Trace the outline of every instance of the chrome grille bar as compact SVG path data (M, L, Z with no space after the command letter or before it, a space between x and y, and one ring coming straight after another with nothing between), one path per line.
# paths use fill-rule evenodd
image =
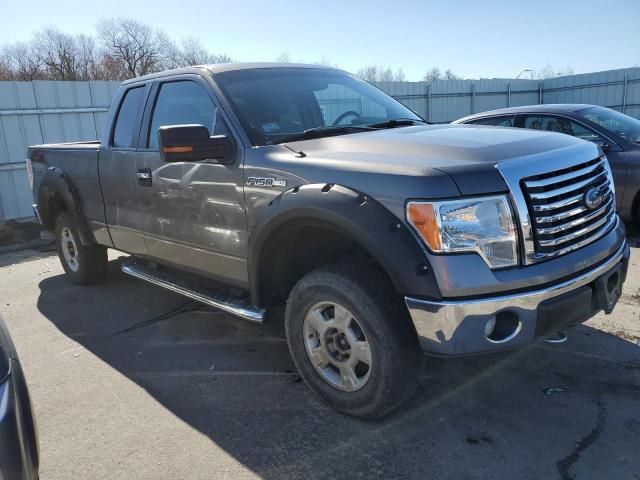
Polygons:
M599 220L595 223L579 230L557 238L550 240L539 240L539 243L542 247L559 245L582 236L586 234L595 230L605 224L609 218L606 216Z
M576 204L581 202L583 198L583 194L579 194L572 197L554 202L542 205L534 205L533 210L537 212L547 212L552 211L569 206L570 205Z
M586 179L567 186L540 193L529 193L530 198L534 200L543 200L577 191L581 191L586 187L598 181L600 182L599 186L601 187L607 184L606 172L602 171L598 176Z
M549 185L560 183L569 180L571 180L577 177L592 173L598 170L604 171L604 161L597 162L597 164L567 173L540 180L526 180L525 182L528 188L545 187Z
M537 224L544 224L551 223L563 220L582 213L589 210L584 206L579 206L570 210L559 213L546 216L537 216ZM580 195L580 200L582 197Z
M536 228L536 232L540 235L545 235L554 234L571 229L593 220L604 213L610 210L612 199L609 195L609 200L602 206L598 209L588 214L553 227L541 228ZM584 211L588 211L585 207Z
M532 244L533 250L529 259L534 262L566 253L588 244L603 235L615 221L615 197L613 191L611 171L605 158L601 158L568 166L555 171L543 171L539 174L522 179L520 183L523 195L530 213ZM587 194L602 197L601 204L596 207L587 204Z

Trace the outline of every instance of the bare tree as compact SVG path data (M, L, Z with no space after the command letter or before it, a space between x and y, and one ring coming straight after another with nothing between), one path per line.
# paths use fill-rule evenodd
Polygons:
M93 37L81 34L75 37L77 62L77 72L80 80L84 80L101 79L99 66L100 56Z
M200 40L192 37L183 39L181 46L178 50L178 54L179 66L198 65L224 63L228 63L232 61L231 57L225 54L213 54L205 48Z
M287 51L282 51L275 60L276 62L285 63L291 63L291 57L289 52Z
M312 62L312 64L322 66L333 67L337 67L337 64L333 62L330 58L324 56L320 59Z
M444 79L447 80L459 80L462 78L461 77L454 73L449 69L447 69L444 73Z
M391 68L387 67L388 68L380 68L379 71L378 77L378 81L387 82L393 81L394 75L394 74Z
M564 69L556 70L551 64L547 63L541 70L532 70L532 77L538 79L547 79L562 76L572 75L574 72L572 67L570 66L565 67Z
M370 83L377 81L379 74L377 65L370 65L360 69L356 72L356 76Z
M26 81L42 79L46 78L46 74L43 63L35 51L32 44L27 42L17 42L6 46L3 50L3 56L5 60L10 67L12 72L12 79Z
M230 63L234 62L234 61L230 55L226 54L217 54L213 56L210 62L210 63L215 64Z
M370 65L360 69L356 72L356 76L368 82L381 82L400 81L404 81L405 77L404 72L400 68L394 73L390 67L385 67L374 65Z
M48 28L34 34L31 46L37 63L41 63L46 71L46 77L55 80L88 80L96 78L96 66L98 54L94 38L83 34L75 36L69 35L52 28Z
M0 81L4 81L13 80L13 71L11 61L11 59L3 47L0 51Z
M154 29L150 26L132 19L122 18L100 20L97 26L98 37L106 55L114 59L118 59L123 62L126 74L130 77L136 77L162 70L170 58L172 47L171 42L164 32Z
M129 75L121 59L103 53L99 58L96 67L93 79L100 80L122 80L128 78Z
M439 68L438 67L434 67L429 70L428 70L423 79L428 82L439 80L442 78L442 74Z
M458 80L463 78L454 73L451 69L447 69L443 74L439 68L440 67L434 67L427 71L427 72L423 78L423 82L424 81L430 82L440 80Z
M65 80L121 80L169 68L198 64L226 63L233 61L228 54L215 54L206 49L198 39L188 37L178 46L162 31L131 19L117 18L103 20L97 25L98 37L87 35L70 35L53 28L47 28L34 33L31 40L0 46L0 80L31 80L42 79Z

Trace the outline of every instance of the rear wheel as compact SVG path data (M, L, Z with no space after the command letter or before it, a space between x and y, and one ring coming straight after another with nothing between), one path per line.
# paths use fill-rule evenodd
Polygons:
M408 398L419 384L423 366L423 356L406 312L401 306L393 288L382 273L366 265L344 263L326 266L307 274L294 287L287 303L285 322L288 345L294 361L303 379L323 400L335 409L350 415L365 418L379 417L394 409Z
M73 219L67 212L63 212L58 215L55 224L55 233L58 255L65 271L72 282L81 285L88 285L98 283L106 277L107 269L107 248L97 245L86 246L81 243L77 228Z

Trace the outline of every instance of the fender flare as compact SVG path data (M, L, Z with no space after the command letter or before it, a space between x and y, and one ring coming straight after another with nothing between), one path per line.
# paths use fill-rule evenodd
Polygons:
M365 194L345 186L333 184L307 184L284 192L270 202L260 213L251 229L248 245L248 269L251 298L254 305L260 305L260 269L268 242L279 229L287 224L317 222L331 227L347 235L367 250L388 274L397 292L433 298L441 298L439 288L420 243L409 228L383 205Z
M44 227L48 230L53 231L55 224L55 219L54 212L50 211L50 200L54 195L58 195L61 199L65 207L67 212L73 216L81 241L83 245L91 245L95 243L95 239L88 228L84 217L80 198L76 189L68 175L57 167L48 167L40 183L38 191L38 208L40 217Z

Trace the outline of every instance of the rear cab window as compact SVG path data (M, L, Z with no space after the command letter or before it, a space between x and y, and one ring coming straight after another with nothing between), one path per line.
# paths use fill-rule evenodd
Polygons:
M113 133L112 142L112 146L118 148L134 148L135 134L136 130L139 126L138 120L138 116L143 102L145 89L143 85L128 89L121 103L118 112Z

